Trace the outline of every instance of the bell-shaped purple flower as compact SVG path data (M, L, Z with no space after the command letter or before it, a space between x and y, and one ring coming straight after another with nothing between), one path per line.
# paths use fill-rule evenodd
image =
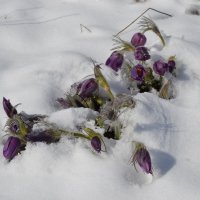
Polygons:
M12 118L16 113L17 115L17 111L15 107L14 108L10 102L10 100L7 100L4 96L3 98L3 106L4 110L9 118Z
M176 68L176 66L175 68L176 64L174 60L169 60L168 63L168 69L171 74Z
M156 61L153 65L153 68L155 73L160 75L163 76L168 70L168 64L161 60Z
M117 72L120 68L121 69L124 59L123 55L120 53L116 51L114 51L107 60L105 64L106 65L113 69L113 70Z
M141 61L145 61L151 58L150 57L150 56L147 48L142 46L141 47L137 47L135 50L134 55L135 59Z
M131 77L135 80L139 81L143 81L145 76L146 72L144 68L141 64L136 65L133 69L132 67L131 73Z
M16 156L20 151L21 143L20 139L16 137L10 136L7 140L5 144L4 143L3 154L5 158L10 160Z
M89 78L91 79L87 79L80 83L77 88L78 92L77 92L80 97L85 98L92 96L97 89L98 89L98 85L95 79L93 78Z
M132 162L135 166L135 163L139 163L138 164L142 169L145 173L150 174L148 173L152 174L153 173L152 170L151 158L149 153L144 146L144 145L139 144L137 148L136 146L136 150L133 156Z
M93 136L95 137L92 137L91 141L91 145L93 148L93 149L99 153L101 150L101 141L99 137L97 136Z
M135 47L144 46L146 42L146 40L147 40L145 35L139 32L140 33L135 33L132 38L131 40L131 44Z

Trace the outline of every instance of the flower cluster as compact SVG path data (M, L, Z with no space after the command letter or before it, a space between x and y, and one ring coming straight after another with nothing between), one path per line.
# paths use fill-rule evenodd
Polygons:
M157 93L159 97L169 99L174 96L170 94L169 89L172 84L172 80L175 74L176 65L174 55L166 59L152 59L157 56L151 56L151 49L146 46L147 39L144 33L148 30L151 30L159 36L164 46L165 42L158 28L155 23L147 18L143 18L142 24L145 29L141 32L134 33L129 43L117 37L113 40L119 45L114 48L112 53L106 61L105 65L110 68L116 73L121 74L122 79L130 90L130 94L119 94L115 95L103 74L101 68L98 64L94 64L94 76L75 83L71 85L69 90L64 97L57 98L57 102L62 108L67 109L74 107L78 108L80 107L92 109L98 112L95 122L95 126L103 129L105 133L101 134L96 132L92 129L87 127L81 127L81 131L69 131L61 129L47 121L47 116L41 115L30 115L23 112L18 113L16 106L13 106L8 99L3 98L3 108L8 117L6 125L6 130L9 134L9 136L4 144L3 153L4 157L9 160L13 159L17 154L26 149L27 142L44 142L48 144L59 141L62 136L67 135L77 138L81 138L90 141L90 145L95 152L99 153L106 150L105 139L109 139L120 140L123 125L118 118L122 108L128 108L133 109L136 103L133 97L133 92L152 92ZM135 145L135 149L132 154L131 162L136 168L136 163L146 174L152 174L152 166L150 154L144 144L137 142Z
M169 57L167 61L160 59L156 60L152 59L151 60L150 49L145 46L147 42L147 39L143 32L140 32L133 34L130 43L123 40L119 38L113 40L119 45L113 50L115 50L107 60L104 64L117 72L121 71L122 76L125 71L125 77L127 77L128 81L129 88L135 91L144 92L149 92L153 90L157 91L158 95L160 93L163 87L166 82L167 76L171 80L175 73L176 65L174 56ZM136 87L131 88L132 83L136 83ZM168 93L168 99L174 97L169 94ZM130 53L133 55L130 57ZM165 40L161 37L163 41ZM169 74L169 76L165 75ZM161 95L158 96L162 97Z

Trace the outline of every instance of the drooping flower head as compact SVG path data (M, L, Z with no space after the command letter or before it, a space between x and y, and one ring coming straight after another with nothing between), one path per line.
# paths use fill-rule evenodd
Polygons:
M114 51L107 60L105 64L106 65L113 69L113 70L117 72L120 68L121 69L124 59L122 54L116 51Z
M151 158L149 153L146 148L142 143L137 143L135 149L135 150L133 154L131 162L135 167L136 169L136 163L138 163L138 164L144 172L148 174L152 174L153 173L152 170Z
M139 81L143 81L145 76L146 72L144 68L141 64L137 64L133 69L132 67L131 73L131 77L135 80Z
M150 59L150 56L147 48L145 47L141 46L139 47L138 47L135 49L134 56L136 60L141 61L145 61Z
M146 42L146 40L147 40L145 35L139 32L140 33L135 33L132 38L131 40L131 44L135 47L144 46Z
M17 115L17 111L15 107L11 105L13 104L10 103L10 100L9 100L4 97L3 98L3 106L4 110L9 118L12 118L16 113Z
M16 137L10 136L7 140L5 144L4 145L3 150L3 154L6 159L10 160L14 158L20 151L21 143L20 139Z
M95 137L92 137L91 141L91 145L95 151L99 152L97 153L101 152L101 141L99 137L97 136L93 136Z
M94 78L91 78L87 79L80 83L77 88L77 93L80 97L85 98L92 96L95 91L97 91L98 87L98 85L95 79Z
M159 75L164 76L164 75L168 70L168 64L161 60L157 60L153 65L153 69L155 73Z

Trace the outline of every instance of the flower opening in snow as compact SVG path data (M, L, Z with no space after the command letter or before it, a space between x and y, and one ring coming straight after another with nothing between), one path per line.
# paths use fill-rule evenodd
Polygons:
M9 102L11 101L9 100L4 97L3 98L3 106L4 110L9 118L12 118L13 116L13 115L17 114L17 111L14 106L11 106L13 105Z
M145 71L144 67L140 64L136 65L131 71L131 77L135 80L139 81L143 81L145 76L146 71Z
M168 63L168 69L171 74L176 68L176 66L175 68L176 64L174 60L169 60Z
M107 60L105 64L111 68L115 71L117 72L122 66L124 59L122 54L116 51L114 51Z
M19 152L20 151L21 143L20 139L16 137L10 136L7 140L5 144L4 145L3 150L3 154L5 158L10 160L14 158Z
M135 150L132 157L132 161L131 161L134 166L137 162L138 164L144 172L148 174L152 174L153 173L152 170L151 158L149 153L146 149L146 148L143 144L139 143L137 143L135 149Z
M138 47L137 47L134 53L135 59L141 61L145 61L150 59L150 56L147 48L142 46Z
M164 76L164 75L168 70L168 64L161 60L157 60L153 65L153 68L155 73L160 75L163 76Z
M77 88L78 92L78 95L83 98L86 98L92 96L94 92L98 89L98 85L94 78L90 78L88 79L87 79L80 83Z
M145 35L139 32L140 33L135 33L132 38L131 40L131 44L136 47L140 46L144 46L146 42L146 40L147 40Z
M93 149L99 153L101 150L101 141L99 137L97 136L93 136L95 137L92 137L91 141L91 145L93 148Z

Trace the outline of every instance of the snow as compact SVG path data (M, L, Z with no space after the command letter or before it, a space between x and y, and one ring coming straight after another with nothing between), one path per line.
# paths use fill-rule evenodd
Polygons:
M10 99L13 105L22 103L18 110L23 110L30 114L35 113L50 115L49 120L64 128L76 130L77 126L88 125L92 126L96 113L87 109L78 109L58 110L55 99L63 95L69 88L71 84L93 73L93 65L90 58L103 64L111 52L112 44L112 36L119 31L149 7L155 8L173 15L172 19L151 11L147 14L154 20L161 30L167 43L166 47L162 49L158 38L148 33L148 44L153 54L165 58L176 54L178 71L175 86L177 95L175 99L168 101L159 98L155 95L149 93L137 94L134 98L136 102L136 107L121 114L120 119L124 125L122 139L116 142L111 140L104 141L109 146L107 154L103 152L99 155L92 151L88 142L80 140L75 141L64 138L57 144L46 145L41 143L33 144L28 144L27 149L8 163L2 155L0 159L0 199L11 200L28 200L62 200L66 199L75 200L81 199L112 200L132 199L141 200L145 199L160 200L170 199L183 200L198 200L200 196L200 159L200 137L199 133L200 127L200 71L199 64L200 42L200 16L188 14L188 9L192 7L200 11L200 0L148 0L142 3L136 3L132 0L36 0L19 0L9 1L1 1L0 20L0 100L4 96ZM151 154L154 171L154 176L147 175L140 171L136 172L133 167L129 164L133 140L144 142ZM104 72L115 92L120 92L124 89L119 78L106 68ZM120 37L129 41L133 33L138 30L136 24L123 33ZM1 105L0 110L0 125L2 129L7 118ZM84 25L92 31L89 33L85 28L81 33L80 24ZM3 129L0 136L5 135Z

